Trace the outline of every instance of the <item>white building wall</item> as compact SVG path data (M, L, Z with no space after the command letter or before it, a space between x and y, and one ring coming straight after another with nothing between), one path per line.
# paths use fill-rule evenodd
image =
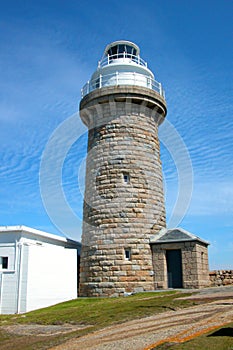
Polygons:
M18 287L17 296L18 302L17 309L17 313L22 313L27 311L27 294L28 274L28 267L29 245L20 243L18 246L18 254L17 265L18 265L17 269L18 273L17 272L18 278Z
M8 257L8 269L0 269L0 313L4 314L15 313L17 312L17 291L18 287L17 283L16 262L16 247L15 243L5 243L3 238L3 243L0 244L0 257ZM12 236L7 239L11 241Z
M12 314L17 313L17 286L18 288L16 274L14 273L2 273L1 276L1 314Z
M8 266L7 270L2 270L2 268L0 269L2 272L9 271L13 271L15 270L16 256L16 244L14 243L0 243L0 257L8 257Z
M67 300L77 298L77 253L78 246L74 243L67 242L65 238L59 237L40 231L24 227L11 227L0 227L0 257L8 257L8 265L7 269L3 269L0 262L0 314L8 314L21 313L55 304ZM71 246L71 248L66 248L66 246Z
M73 299L77 297L77 250L73 249L65 248L62 246L45 243L41 244L38 242L29 246L29 248L27 282L27 300L26 311L32 310L58 303L67 300Z

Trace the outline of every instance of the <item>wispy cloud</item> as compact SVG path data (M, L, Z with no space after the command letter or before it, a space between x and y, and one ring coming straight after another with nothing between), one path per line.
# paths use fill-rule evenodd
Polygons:
M78 52L74 55L67 51L67 47L55 46L52 37L47 37L42 33L31 33L27 30L20 28L16 25L11 29L4 27L9 36L14 35L14 41L5 42L0 44L2 53L0 62L1 76L0 88L1 92L0 107L0 120L1 126L0 130L1 144L0 185L0 220L3 224L9 222L9 217L18 217L21 211L22 220L26 225L25 216L33 216L39 209L43 217L39 185L39 174L40 158L52 131L65 119L77 111L81 88L90 73L85 65L80 63Z

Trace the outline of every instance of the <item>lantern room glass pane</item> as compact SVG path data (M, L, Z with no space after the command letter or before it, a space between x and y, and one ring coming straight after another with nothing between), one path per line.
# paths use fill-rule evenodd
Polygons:
M132 46L124 44L119 44L110 48L107 52L109 56L114 59L119 58L123 58L124 56L128 58L132 58L132 54L134 56L136 56L136 49Z
M118 53L123 53L125 50L125 45L120 44L119 46L118 44Z
M125 45L125 49L127 53L131 54L132 53L132 49L133 49L131 46L127 45Z
M112 49L110 48L107 53L108 53L109 56L113 55L112 54Z
M111 48L112 52L112 55L117 55L117 46L118 45L114 46Z

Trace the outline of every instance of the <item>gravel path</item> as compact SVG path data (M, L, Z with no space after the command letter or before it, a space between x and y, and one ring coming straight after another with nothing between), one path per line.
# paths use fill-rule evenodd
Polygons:
M108 327L79 338L72 339L58 346L51 348L50 350L106 350L148 350L166 341L184 341L233 321L233 289L227 288L225 294L223 289L219 290L206 291L193 297L206 299L215 296L217 300L200 305L176 311L170 311L137 320L126 322L122 324Z
M48 325L28 324L15 324L17 325L3 326L0 328L10 334L19 335L29 335L46 336L57 335L71 332L76 331L82 329L92 327L90 326L70 325L71 324L55 325ZM1 344L0 347L1 349Z

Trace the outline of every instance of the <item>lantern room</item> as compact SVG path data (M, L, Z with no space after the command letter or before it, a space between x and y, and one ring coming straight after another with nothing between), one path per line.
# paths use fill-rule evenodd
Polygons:
M165 96L161 84L154 79L154 75L148 67L146 62L140 57L140 50L137 45L129 41L121 40L112 43L106 46L102 59L98 63L97 69L93 74L90 80L84 86L82 90L82 98L93 90L105 87L112 86L132 85L145 87L155 91L164 98Z

